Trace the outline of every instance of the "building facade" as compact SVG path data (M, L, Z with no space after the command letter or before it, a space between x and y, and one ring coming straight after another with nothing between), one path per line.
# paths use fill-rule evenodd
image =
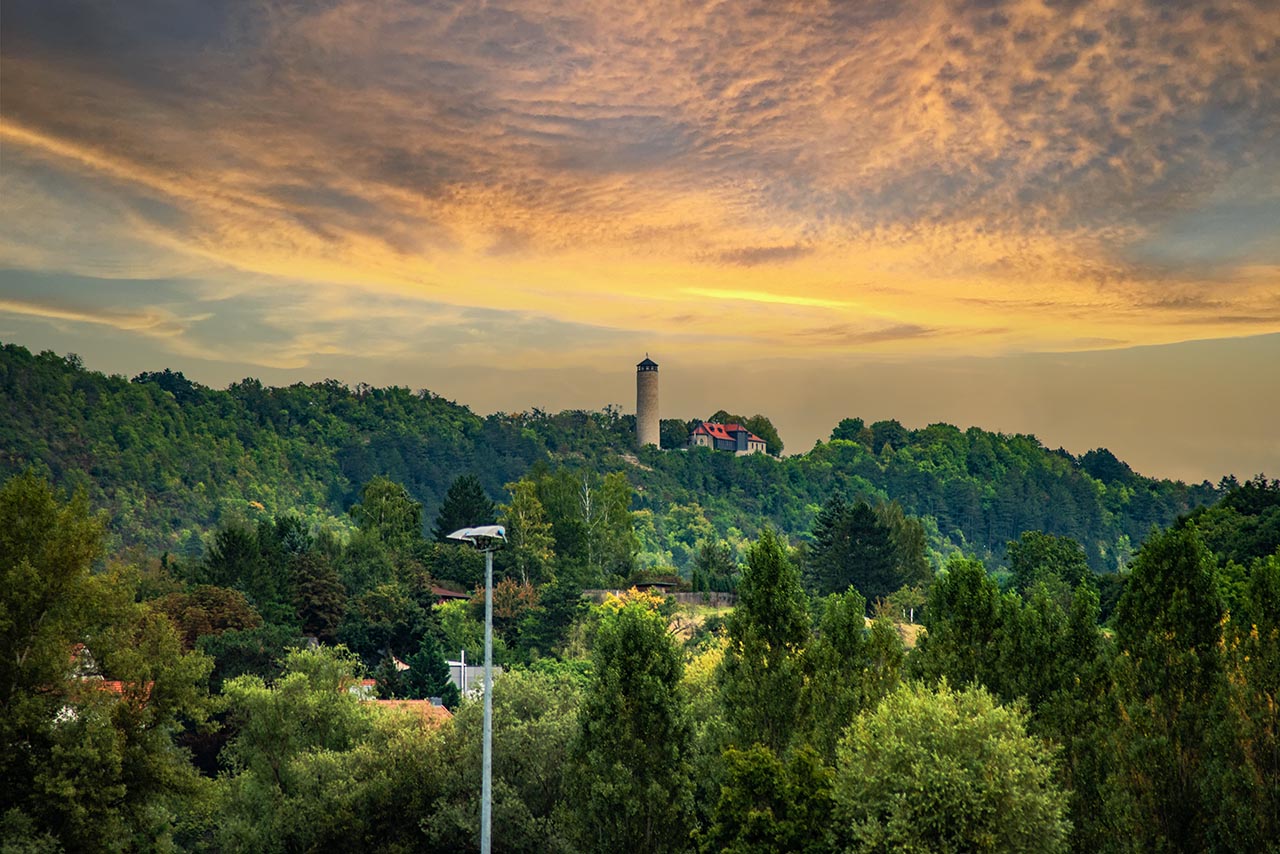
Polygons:
M766 441L738 424L720 424L712 422L701 422L691 431L689 447L708 447L715 450L730 451L738 455L742 455L766 452Z

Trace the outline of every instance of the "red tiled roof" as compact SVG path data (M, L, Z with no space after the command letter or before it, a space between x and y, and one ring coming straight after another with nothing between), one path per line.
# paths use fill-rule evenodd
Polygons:
M443 706L434 705L430 700L390 699L367 700L381 708L388 709L406 710L416 713L427 723L440 724L452 719L453 715L448 709Z
M431 593L438 599L470 599L471 595L466 593L462 593L438 586L431 586Z
M115 694L125 698L135 699L142 703L148 701L154 683L150 681L141 684L116 680L108 680L92 677L77 680L77 684L83 688Z
M712 422L702 422L693 430L694 434L708 435L714 438L726 441L735 441L734 433L747 432L748 441L760 442L765 441L737 423L725 424L720 424Z

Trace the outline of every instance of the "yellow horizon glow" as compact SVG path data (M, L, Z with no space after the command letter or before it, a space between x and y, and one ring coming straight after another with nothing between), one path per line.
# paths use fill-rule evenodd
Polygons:
M1279 165L1262 129L1237 141L1246 153L1233 161L1214 140L1233 131L1187 111L1187 99L1272 109L1279 101L1272 69L1241 63L1280 33L1280 19L1238 11L1215 22L1135 11L1122 0L1099 0L1068 14L1021 2L989 15L922 1L882 7L883 15L850 22L841 8L775 4L746 16L721 5L649 11L626 4L566 4L553 17L535 2L505 2L440 18L407 3L340 2L256 22L252 49L228 41L225 55L199 54L166 71L191 97L172 97L166 79L147 82L145 56L133 76L70 61L58 50L16 49L3 56L7 104L0 128L5 157L0 263L107 279L142 278L166 271L200 280L199 296L176 316L204 316L216 301L287 290L271 322L295 341L280 358L292 364L334 346L304 321L353 322L368 299L392 298L468 311L547 320L615 334L693 341L719 354L976 354L1081 350L1249 335L1280 329L1280 261L1264 238L1231 246L1231 228L1202 237L1227 212L1246 224L1256 208L1280 211ZM592 358L607 344L565 336L552 362ZM107 263L76 242L85 233L97 247L130 246L128 258ZM520 343L456 345L483 360ZM66 304L60 321L103 323L85 307ZM107 326L147 316L144 307L122 304ZM46 213L45 229L67 233L48 235L22 215L33 204ZM35 315L34 303L9 301L0 310Z

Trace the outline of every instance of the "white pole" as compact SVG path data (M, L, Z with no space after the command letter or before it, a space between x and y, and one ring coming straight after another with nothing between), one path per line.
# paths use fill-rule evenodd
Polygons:
M492 617L493 553L491 548L486 550L485 632L484 637L485 648L483 714L481 854L490 854L491 849L492 747Z

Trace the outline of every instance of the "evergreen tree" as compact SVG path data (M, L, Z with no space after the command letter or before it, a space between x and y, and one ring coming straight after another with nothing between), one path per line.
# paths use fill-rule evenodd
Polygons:
M404 675L404 696L416 699L441 698L445 706L451 709L456 708L460 698L458 687L449 680L449 667L439 643L430 632L424 634L418 649L406 662L410 669Z
M684 850L688 836L688 818L693 806L689 759L691 732L680 687L683 659L668 633L665 618L634 601L607 615L601 622L592 652L593 674L579 716L579 734L571 753L572 770L571 801L578 815L582 848L591 852L645 851L656 852Z
M865 600L854 589L842 594L833 594L820 601L821 609L816 635L805 650L804 661L806 677L799 707L802 726L809 742L828 764L834 764L836 741L863 706L862 680L867 662L867 641L865 625Z
M803 677L800 657L810 631L809 604L801 586L799 572L786 554L786 547L777 533L766 528L750 549L738 590L738 604L727 620L728 645L718 674L726 713L742 747L759 742L780 754L789 744L796 725L796 713Z
M220 528L217 532L199 571L198 580L207 585L233 588L245 593L256 606L261 606L265 595L271 592L263 586L262 581L268 571L263 555L258 545L256 530L239 521L232 521Z
M436 520L432 534L438 542L448 542L448 535L463 528L484 526L494 524L497 512L495 504L490 500L480 482L475 476L468 474L456 478L449 488Z
M722 540L705 539L700 542L694 561L693 570L701 580L703 585L700 589L721 592L733 592L737 586L739 571L728 544Z
M923 527L918 520L907 518L896 502L873 508L863 500L851 505L838 496L833 496L819 513L814 524L814 543L807 560L807 580L809 588L820 595L843 591L851 585L870 600L886 597L904 585L925 583L929 580L930 573L925 551L925 537Z
M299 553L291 562L293 577L294 601L296 613L304 634L315 636L324 642L333 642L346 610L347 595L337 572L322 553L311 551Z
M990 686L998 681L1000 651L998 643L1002 611L1000 593L981 562L955 556L935 581L930 592L925 619L926 634L919 641L910 663L916 674L935 681L944 677L959 688L977 682Z
M1157 534L1145 543L1133 563L1115 617L1116 640L1121 654L1116 661L1116 676L1125 725L1113 734L1115 762L1107 805L1110 817L1141 850L1204 851L1208 846L1211 809L1200 797L1210 735L1207 709L1222 689L1223 669L1221 637L1224 609L1213 560L1193 527L1186 525Z

